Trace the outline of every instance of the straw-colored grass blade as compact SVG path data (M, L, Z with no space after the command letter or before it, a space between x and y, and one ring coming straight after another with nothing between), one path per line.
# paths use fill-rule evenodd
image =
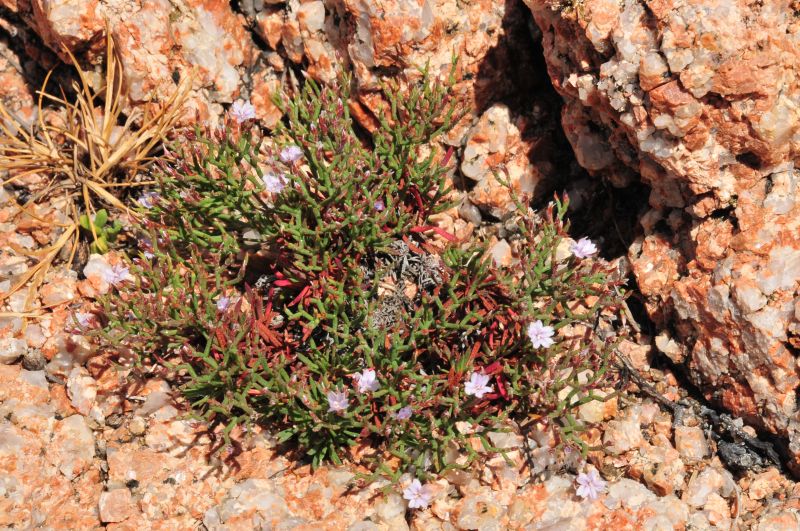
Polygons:
M152 162L152 154L175 126L191 89L191 76L186 76L172 94L151 113L135 109L123 117L124 100L121 62L109 33L107 47L105 85L95 90L72 52L65 50L79 76L73 87L75 96L69 99L60 87L57 94L47 90L53 71L48 73L38 94L38 118L34 126L26 126L0 102L0 172L8 173L0 185L15 183L36 174L49 179L46 185L34 193L36 202L49 202L57 195L63 194L67 202L65 207L70 213L70 224L56 224L65 230L53 245L33 253L20 253L39 259L0 299L4 300L30 282L30 287L24 311L16 314L29 315L28 308L51 266L71 241L70 262L76 252L80 235L79 217L85 213L91 220L96 210L95 201L136 216L111 190L153 184L153 180L137 181L137 175ZM63 121L51 123L45 120L45 104L63 108ZM32 209L29 202L24 205L17 204L18 212L44 222ZM93 239L97 241L98 233L90 222Z

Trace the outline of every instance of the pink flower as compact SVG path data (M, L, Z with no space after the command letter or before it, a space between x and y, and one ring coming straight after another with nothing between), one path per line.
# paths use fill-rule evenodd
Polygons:
M78 325L82 328L88 328L92 323L94 318L93 314L85 312L77 312L71 316L74 323Z
M248 101L237 100L231 107L229 111L230 116L238 123L240 124L249 120L256 120L256 115L254 106Z
M218 310L218 311L223 312L229 307L231 302L231 298L230 297L222 296L217 301L216 306Z
M329 391L327 394L327 398L329 406L328 412L334 412L341 413L347 409L348 405L347 395L345 391Z
M144 257L149 260L154 259L155 255L153 252L153 243L151 239L147 237L143 237L139 239L138 243Z
M595 500L598 498L599 494L605 491L606 483L599 475L596 470L592 469L587 473L583 473L579 474L576 480L577 484L579 485L576 490L576 494L584 499Z
M285 187L287 183L287 179L283 176L279 176L274 174L270 172L265 175L262 180L265 190L268 192L276 194L281 193Z
M107 268L103 270L102 275L104 280L113 286L117 286L123 282L133 280L128 267L121 263L118 263L113 266Z
M411 418L413 411L411 406L405 406L396 412L395 417L398 420L407 420Z
M366 369L360 373L356 373L354 377L357 387L359 393L373 392L379 389L380 385L376 377L376 372L372 369Z
M158 193L154 191L147 191L142 193L140 197L136 200L139 205L146 209L152 208L159 197L160 197Z
M375 201L374 205L374 209L379 212L383 211L385 208L385 204L383 200L379 199Z
M476 372L473 372L470 377L469 381L465 383L465 393L468 395L473 395L478 398L483 398L484 395L493 391L493 387L487 385L490 379L490 376Z
M279 156L282 162L286 164L294 163L302 157L303 153L301 148L295 145L291 145L282 149Z
M527 333L534 348L546 348L551 346L555 342L552 338L554 331L553 327L544 325L541 320L537 320L529 325Z
M597 253L597 248L594 243L590 240L585 237L577 241L572 243L570 247L570 250L576 258L582 259L586 258L596 253Z
M408 487L403 492L403 497L409 502L408 507L412 509L423 509L429 506L431 502L432 494L429 487L425 485L422 485L418 479L414 479Z

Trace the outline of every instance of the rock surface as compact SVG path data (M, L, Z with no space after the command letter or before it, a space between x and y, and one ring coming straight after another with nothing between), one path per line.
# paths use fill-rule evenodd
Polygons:
M660 328L673 327L676 343L661 337L673 361L687 365L689 375L706 396L738 416L788 438L796 472L800 473L800 420L797 404L800 309L797 294L800 278L800 213L797 194L799 173L793 168L800 154L800 92L798 40L800 23L788 1L766 2L707 0L587 1L572 3L543 0L526 0L543 34L543 44L551 80L566 102L561 122L582 167L620 187L639 179L650 187L649 210L641 216L642 235L630 246L630 260L651 317Z
M800 348L800 305L794 301L800 267L796 205L798 137L797 26L788 2L631 0L527 1L539 30L521 0L290 0L286 2L251 0L0 0L0 74L3 105L28 124L37 118L33 95L44 71L75 55L97 82L108 27L118 47L129 106L166 98L183 78L192 75L191 118L215 121L234 100L251 100L264 127L273 127L281 117L271 95L295 91L299 72L330 83L341 65L355 75L351 113L368 130L385 103L376 95L380 81L415 82L421 64L444 76L455 52L463 118L443 141L457 149L461 203L435 221L438 227L465 239L482 220L505 217L511 199L494 175L508 178L515 190L540 199L562 178L586 177L562 152L558 103L548 91L535 43L541 35L550 78L566 103L560 118L580 166L620 187L641 180L651 187L649 210L641 215L642 237L630 247L631 264L654 321L664 330L654 343L674 361L686 364L703 390L738 415L797 440L795 349ZM579 420L609 421L587 435L609 451L557 463L547 434L491 433L493 444L507 448L511 465L498 455L479 470L455 471L429 484L434 495L429 509L410 512L400 487L377 482L363 489L349 489L356 467L309 469L276 452L270 434L259 431L234 453L213 454L214 443L202 426L183 419L168 383L155 377L144 382L98 353L74 325L75 312L90 311L88 300L109 290L108 275L118 256L90 256L81 278L64 266L54 267L29 307L24 294L9 297L0 308L0 506L0 526L90 529L106 524L109 529L382 529L606 529L728 529L735 523L751 529L789 529L798 524L800 488L774 468L733 478L716 456L716 449L697 422L681 424L648 400L621 408L616 401L582 407ZM53 228L66 219L57 205L38 205L16 218L7 189L0 190L0 294L34 263L20 249L39 252L58 238ZM671 398L680 397L673 377L651 370L648 346L633 345L630 358ZM609 484L597 500L584 500L576 494L576 472L594 465ZM510 266L512 250L501 231L492 236L491 254L499 265ZM29 308L44 312L33 324L13 315ZM36 175L22 184L37 186Z
M134 510L130 491L126 488L119 488L101 493L99 501L99 510L100 520L105 523L113 523L120 522L130 517Z
M140 383L130 370L111 365L104 355L73 368L66 383L48 383L44 371L26 371L17 364L0 366L0 526L88 529L104 525L111 529L193 529L203 524L208 530L273 528L385 530L406 529L606 529L611 523L629 529L728 529L737 518L746 529L784 529L798 518L800 487L772 468L735 479L715 457L706 455L707 443L702 431L689 425L672 427L674 419L647 399L623 409L609 408L610 423L591 437L604 441L613 452L593 452L588 459L602 472L606 482L595 501L578 496L575 471L589 465L576 455L557 465L550 447L554 440L543 432L531 433L527 439L514 432L489 432L491 443L506 449L508 461L498 454L479 468L451 472L428 482L432 504L423 510L409 510L401 491L411 478L406 473L395 487L383 479L366 486L351 488L357 466L309 468L277 450L272 437L258 427L234 452L212 453L215 444L201 424L182 418L168 383L155 377ZM94 407L86 414L73 407L75 386L94 387ZM679 393L670 375L651 370L650 378L668 395Z

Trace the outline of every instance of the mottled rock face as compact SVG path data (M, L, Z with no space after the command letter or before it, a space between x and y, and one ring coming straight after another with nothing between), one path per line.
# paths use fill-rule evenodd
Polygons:
M105 25L100 12L98 0L21 0L7 7L19 14L41 38L46 45L64 61L69 61L69 54L82 51L92 46L95 50L102 49L102 40L105 30Z
M643 234L629 249L634 271L652 317L660 327L672 323L677 344L662 336L673 360L686 363L690 375L709 397L741 416L796 441L800 427L796 401L798 380L796 356L800 326L796 293L800 276L800 216L796 192L800 175L793 167L800 154L800 95L798 39L800 24L789 1L661 0L636 1L587 0L578 3L526 0L542 32L550 79L564 99L563 126L582 167L620 187L639 179L650 186L649 211L641 219ZM800 456L799 446L790 448L795 456Z
M334 81L341 69L353 74L353 96L349 102L353 116L369 130L386 108L379 94L380 83L390 80L409 85L420 78L419 68L427 64L434 74L444 77L449 73L453 57L458 57L457 86L464 118L446 139L449 144L460 147L479 118L501 102L512 108L506 119L511 127L507 159L499 160L518 182L522 173L538 176L528 160L534 151L550 154L555 121L548 111L556 106L541 91L544 71L533 45L535 26L522 0L479 0L465 3L458 0L313 0L309 1L219 0L1 0L7 11L15 14L11 21L0 20L24 36L15 48L46 69L69 60L70 52L86 67L102 65L107 29L113 38L122 67L125 93L131 106L169 98L182 78L193 77L186 119L216 120L235 99L251 100L263 125L273 127L282 116L272 95L291 93L297 85L297 71L326 84ZM484 184L480 200L488 211L503 211L504 200L491 182ZM551 173L556 165L547 159L538 165ZM26 120L33 106L27 105L21 113Z
M246 31L243 17L234 13L228 2L216 0L187 0L179 2L170 2L166 0L114 0L107 3L105 13L122 60L128 94L133 101L140 102L149 99L154 94L163 96L171 93L182 76L193 75L194 100L202 118L219 113L207 107L216 103L230 103L239 96L245 69L253 64L254 43Z
M542 177L538 170L529 159L530 144L522 141L519 128L511 122L511 113L508 107L502 104L495 104L486 111L468 133L460 168L462 175L476 183L468 195L470 202L494 217L500 218L515 209L512 192L518 196L522 194L533 196ZM510 185L510 189L499 182L498 177Z

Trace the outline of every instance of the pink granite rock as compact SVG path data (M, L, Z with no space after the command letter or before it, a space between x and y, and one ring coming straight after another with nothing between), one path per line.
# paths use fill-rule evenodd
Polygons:
M189 0L175 4L166 0L55 0L21 0L17 2L7 1L8 6L64 62L71 62L68 52L73 53L78 60L99 63L105 50L104 36L108 27L116 45L116 51L122 64L125 94L133 105L169 97L175 90L180 79L193 75L189 115L205 120L220 115L223 109L217 104L232 102L241 92L246 69L252 66L256 56L255 44L245 28L245 19L234 12L229 2L220 0ZM33 59L48 68L53 66L53 60L27 43L33 39L25 38L26 50ZM21 27L13 31L26 32L27 28Z
M130 490L126 488L119 488L101 493L99 500L99 512L101 521L106 523L119 522L127 519L133 514L134 506Z
M707 396L735 414L790 439L795 469L800 473L800 418L797 407L797 353L800 313L796 312L796 293L800 283L800 214L796 192L799 174L792 168L800 155L800 79L797 75L800 58L796 41L800 25L787 1L765 3L712 0L653 0L625 3L608 0L590 0L570 5L554 0L526 0L541 30L551 81L564 99L563 127L583 168L621 187L639 179L650 187L649 210L642 219L642 235L630 248L631 263L652 318L662 327L672 322L675 338L662 337L662 345L673 339L672 360L686 363L691 377Z
M470 201L480 209L497 218L502 218L516 208L512 195L534 197L538 189L541 196L540 182L544 178L529 159L530 145L522 140L519 125L511 122L511 110L504 104L495 104L484 113L468 134L460 168L463 175L476 183L468 195ZM505 186L502 181L510 186ZM524 123L518 124L524 127Z
M674 431L675 445L682 459L689 463L699 462L708 455L709 450L705 435L702 429L698 426L688 427L690 426L676 426Z
M56 423L53 444L48 451L48 457L51 461L67 479L71 480L88 469L95 454L94 438L83 416L79 415L73 415Z
M73 406L80 414L85 416L89 414L94 404L97 393L97 385L95 381L83 367L76 367L71 370L67 383L67 392Z
M5 108L18 120L27 126L31 126L37 116L37 111L34 102L34 94L26 78L25 57L20 54L15 54L6 42L0 42L0 85L3 89L0 101ZM0 198L0 202L6 203Z
M70 62L69 53L76 53L84 51L87 47L92 47L96 50L102 49L102 41L105 31L105 25L98 0L21 0L19 5L24 17L28 19L31 26L48 46L65 62Z

